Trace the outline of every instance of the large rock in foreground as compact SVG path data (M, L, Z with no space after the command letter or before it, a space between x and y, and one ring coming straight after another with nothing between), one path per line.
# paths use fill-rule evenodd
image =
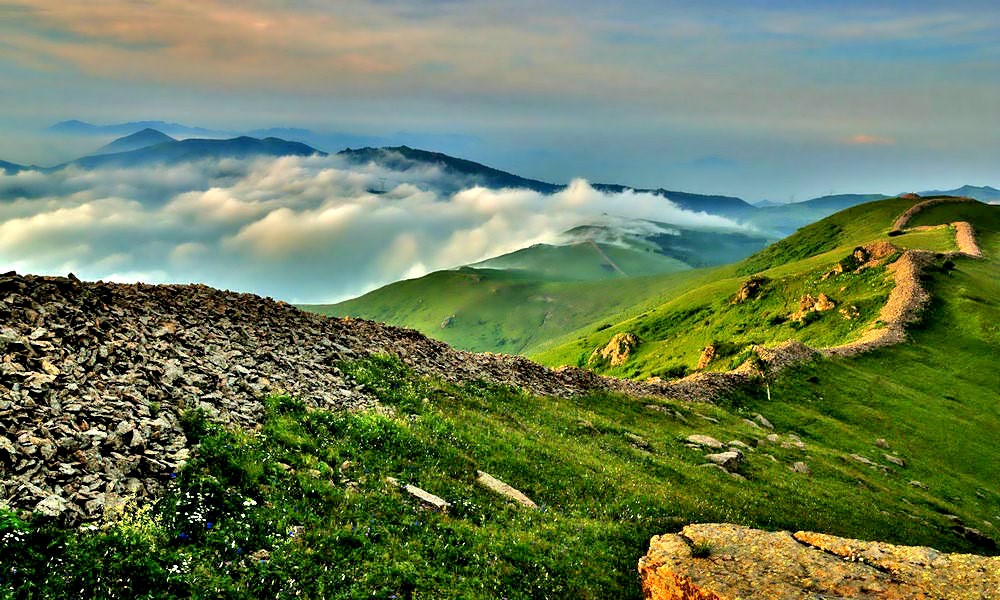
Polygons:
M724 600L824 598L927 599L1000 599L1000 557L940 553L932 548L901 546L848 539L808 532L768 532L727 524L699 524L686 526L681 533L652 537L649 553L640 560L639 569L645 597L651 600Z

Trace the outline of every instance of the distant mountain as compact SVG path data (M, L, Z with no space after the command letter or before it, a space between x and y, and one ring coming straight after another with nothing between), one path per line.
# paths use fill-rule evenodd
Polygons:
M839 194L822 196L801 202L793 203L786 206L801 207L806 207L814 209L828 209L834 212L861 204L878 200L890 198L891 196L876 193L874 194Z
M782 235L786 235L804 226L831 215L841 210L869 202L890 197L882 194L839 194L819 197L804 201L784 204L759 205L750 213L744 215L744 220L762 230Z
M97 125L78 120L70 120L57 123L47 128L47 132L64 135L111 136L126 136L147 129L153 129L171 136L178 137L223 138L232 136L234 132L214 130L169 122L159 121L142 121L103 125Z
M1000 200L1000 190L989 186L978 186L967 185L951 190L931 190L918 193L922 196L931 196L940 195L969 197L983 202L994 203Z
M27 167L13 163L1 160L0 161L0 170L2 170L7 174L14 174L25 169Z
M91 155L113 154L123 152L128 152L162 143L178 141L173 138L155 129L147 128L124 137L119 138L100 148Z
M492 188L514 188L527 189L549 194L565 189L565 185L526 178L472 161L454 157L441 153L411 148L407 146L396 147L347 149L337 154L355 164L374 163L389 169L405 172L414 168L438 167L454 179L453 188L445 191L450 192L474 185ZM597 190L609 193L619 193L627 191L655 194L666 198L685 209L712 213L732 217L738 217L752 212L756 208L739 198L727 196L698 194L662 189L644 189L615 184L595 183L591 186Z
M441 153L417 149L406 146L395 147L347 149L336 154L354 164L364 164L373 163L391 170L405 172L418 168L433 166L440 168L456 180L453 191L474 185L497 189L504 188L514 188L529 189L543 193L552 193L561 190L564 186L522 177L468 160L457 158Z
M616 184L607 184L597 183L591 185L595 189L609 193L621 193L627 191L633 191L639 193L649 193L664 197L681 207L688 210L705 212L735 218L739 218L751 213L757 208L738 197L719 195L709 195L678 191L660 188L656 189L635 188Z
M258 156L306 156L317 154L326 157L325 153L305 144L274 138L259 139L243 136L235 138L222 140L196 138L165 142L126 152L88 156L74 161L70 164L88 169L109 166L125 168L155 164L167 164L213 158L246 158Z

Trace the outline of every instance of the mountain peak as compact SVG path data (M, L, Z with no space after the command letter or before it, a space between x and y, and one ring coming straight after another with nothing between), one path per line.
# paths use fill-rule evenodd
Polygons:
M167 135L156 129L150 128L146 128L134 133L118 138L95 151L93 155L111 154L136 150L163 143L172 142L177 141L172 137Z

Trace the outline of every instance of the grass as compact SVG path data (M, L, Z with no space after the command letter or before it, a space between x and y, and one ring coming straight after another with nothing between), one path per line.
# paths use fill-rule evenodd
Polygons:
M891 278L882 267L823 279L823 275L852 252L855 247L874 240L888 241L902 248L920 248L938 252L955 251L954 231L948 227L888 237L893 218L915 201L908 199L890 199L853 207L809 226L738 264L714 269L709 284L692 286L657 306L646 305L644 312L601 317L599 332L596 320L532 353L534 359L551 366L568 365L587 366L605 374L635 378L659 377L670 378L693 371L704 348L710 345L717 347L716 359L707 367L711 370L729 370L745 359L751 345L773 345L793 338L815 347L828 347L856 339L862 331L873 324L892 287ZM628 361L617 367L589 362L590 354L619 332L634 332L644 341ZM963 209L981 228L996 229L996 209L982 204L945 204L920 215L927 224L948 223ZM803 322L790 319L803 295L817 296L824 292L838 305L834 310L810 314ZM769 279L760 297L738 305L730 302L744 281L757 273ZM853 317L847 320L841 309L847 310Z
M414 328L429 336L463 349L527 354L548 346L565 333L597 320L638 310L642 303L662 303L676 290L686 289L692 282L705 281L711 276L704 270L690 270L654 276L624 278L604 281L552 281L524 271L464 268L459 270L436 272L421 278L399 282L382 288L358 299L335 305L303 306L307 310L334 316L350 315Z
M456 386L416 377L392 358L376 357L342 365L344 371L373 391L392 410L349 414L310 410L291 397L268 398L260 427L251 431L222 428L195 411L184 416L186 432L201 448L155 506L112 515L94 531L62 530L42 522L0 517L0 596L219 597L439 598L641 597L634 567L652 535L675 531L688 522L731 522L770 529L807 529L854 537L964 551L984 551L950 530L949 513L995 537L998 532L983 523L1000 512L1000 496L990 483L1000 479L992 445L1000 432L989 374L998 336L997 308L972 300L973 291L1000 292L995 265L962 259L955 271L935 275L934 288L940 291L932 319L909 346L851 361L822 361L800 367L775 381L770 402L759 392L731 397L727 407L657 401L658 411L632 399L606 393L571 399L541 398L482 383ZM703 453L684 446L683 439L694 432L757 446L739 470L749 481L738 481L715 469L702 469ZM538 511L522 508L475 485L475 470L482 469L520 489L541 505ZM389 475L450 500L450 514L431 512L384 480ZM767 432L744 421L757 411L764 413L785 441L793 431L806 443L806 450L766 442ZM882 460L873 440L884 437L909 465L899 469ZM848 458L853 451L893 468L875 471ZM813 475L792 474L789 464L806 460ZM962 365L927 376L926 364L957 364ZM636 446L634 435L646 441L647 450ZM908 484L916 478L927 490Z
M740 263L737 273L748 275L821 254L841 247L858 245L886 236L894 219L919 200L899 198L894 198L860 205L842 211L803 228Z
M456 270L440 271L415 279L393 283L354 299L331 305L303 305L303 309L327 315L360 317L416 329L426 335L466 350L527 354L546 348L563 335L602 317L628 313L640 305L663 300L664 294L707 276L704 268L692 277L685 274L693 268L721 264L747 256L767 243L765 237L731 232L693 231L663 225L664 229L673 231L643 238L604 227L583 227L569 233L583 240L626 235L622 244L584 241L560 246L540 244Z
M60 597L365 598L641 598L635 567L653 535L676 531L689 522L728 522L767 529L812 530L850 537L976 553L997 552L955 532L949 514L996 540L1000 535L1000 468L994 444L1000 433L996 350L1000 342L1000 230L997 208L970 215L988 260L954 259L954 268L928 272L926 283L934 298L923 324L911 331L912 342L850 359L818 360L789 369L771 383L770 396L757 388L735 392L718 405L642 400L609 394L547 399L479 382L459 386L417 377L392 358L374 357L341 365L342 370L375 394L387 409L360 413L335 413L309 409L292 397L271 397L255 430L228 429L193 411L182 416L187 436L201 447L155 505L129 504L90 529L63 529L39 517L0 510L0 598ZM705 452L687 447L685 437L697 433L748 444L740 481L719 470L702 468ZM844 245L813 259L776 263L765 272L772 282L812 273L840 258ZM525 492L541 509L526 509L475 485L476 469L484 470ZM745 278L723 268L731 276L672 298L695 308ZM453 503L448 515L425 509L385 477L416 485ZM778 443L767 441L770 432L746 421L759 411L774 425ZM697 310L664 325L670 332L704 318ZM850 458L855 452L885 467L875 470ZM806 461L812 474L792 473L790 465ZM882 453L899 455L907 466L895 467ZM941 212L926 219L952 221L955 213Z
M579 337L575 342L537 355L535 359L548 364L572 364L592 367L604 373L637 378L666 375L664 371L681 365L693 371L703 349L710 344L717 348L717 359L709 366L713 369L730 369L743 358L743 351L753 344L772 345L792 338L816 346L830 346L853 339L874 320L892 288L892 280L883 267L869 269L856 273L846 273L823 280L823 276L834 266L830 262L817 269L782 277L768 278L758 297L735 305L733 299L746 278L728 278L700 287L646 312L601 331L593 331ZM618 367L587 363L594 348L603 346L611 336L624 331L635 332L643 341L628 362ZM807 294L817 297L822 293L833 299L838 306L832 310L811 313L803 322L789 318L799 309L799 300ZM848 311L852 318L847 319L841 309Z

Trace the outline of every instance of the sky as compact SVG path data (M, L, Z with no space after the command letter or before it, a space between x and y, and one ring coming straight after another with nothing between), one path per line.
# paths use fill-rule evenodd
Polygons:
M159 119L231 131L287 125L366 135L412 134L422 140L442 140L438 148L530 177L563 182L576 178L788 202L833 192L885 192L1000 183L1000 2L726 0L713 2L553 0L439 0L415 2L400 0L239 0L0 0L0 159L51 164L69 158L70 149L37 133L55 121L74 118L99 123Z

